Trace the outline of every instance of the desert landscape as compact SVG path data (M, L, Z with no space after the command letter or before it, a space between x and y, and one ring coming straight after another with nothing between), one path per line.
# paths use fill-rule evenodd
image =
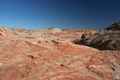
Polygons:
M0 80L120 80L120 21L113 23L111 26L107 27L103 30L81 29L74 30L69 28L67 29L61 30L57 28L52 28L41 30L28 30L16 28L12 29L6 28L1 26L0 29Z

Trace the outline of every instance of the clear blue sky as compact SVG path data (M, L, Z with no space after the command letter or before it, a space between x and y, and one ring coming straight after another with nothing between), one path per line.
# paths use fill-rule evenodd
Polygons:
M36 30L39 29L43 29L52 27L56 27L62 29L68 28L77 29L89 28L92 29L103 29L111 25L112 23L120 20L120 0L0 0L0 25L9 28L15 28L32 29Z

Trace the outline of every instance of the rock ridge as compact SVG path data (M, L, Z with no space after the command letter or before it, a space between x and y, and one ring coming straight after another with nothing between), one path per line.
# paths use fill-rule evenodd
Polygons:
M75 43L80 44L81 44L89 46L102 50L120 50L120 21L118 22L116 22L109 27L103 30L98 31L98 32L91 36L78 41L78 42Z

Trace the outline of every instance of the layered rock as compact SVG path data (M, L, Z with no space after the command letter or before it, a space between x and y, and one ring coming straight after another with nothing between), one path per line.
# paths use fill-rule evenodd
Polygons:
M57 28L49 28L48 30L52 32L53 33L60 32L63 31Z
M77 42L79 44L81 44L89 46L102 50L120 50L120 22L117 22L113 24L109 27L103 30L102 30L95 34L87 38L85 38Z
M0 33L3 38L3 35L5 39L6 38L11 37L9 38L14 37L16 37L28 39L32 39L47 40L59 40L68 41L72 41L77 39L81 39L81 37L83 34L87 36L89 36L97 32L96 30L67 30L63 31L57 28L51 28L43 30L26 30L17 28L13 29L10 29L2 27L0 29Z
M71 40L80 39L82 35L84 35L88 37L95 33L97 31L91 30L67 30L59 32L53 33L51 31L47 30L36 30L38 31L32 30L25 30L25 31L21 29L7 29L3 27L0 30L2 34L6 34L0 36L0 47L0 80L119 80L120 78L120 50L111 51L109 50L103 51L93 48L87 46L74 44L70 42Z
M120 31L120 21L118 21L114 23L109 27L104 30L118 31Z
M70 42L60 41L50 41L26 39L8 39L10 40L1 41L0 44L0 80L117 80L118 77L119 79L120 71L120 67L119 56L120 51L100 51L96 49L81 45L77 45Z

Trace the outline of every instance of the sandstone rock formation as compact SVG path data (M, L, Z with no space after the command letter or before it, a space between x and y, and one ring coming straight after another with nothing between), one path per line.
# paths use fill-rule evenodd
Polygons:
M97 49L82 45L73 44L71 41L81 37L80 35L84 34L85 35L89 37L89 36L93 34L89 34L93 32L97 32L93 30L68 30L55 33L52 33L48 30L36 30L38 31L30 30L26 30L16 29L8 30L10 29L5 29L2 26L1 31L6 35L1 35L0 38L3 38L1 39L0 40L0 80L120 80L120 50L116 50L112 51L108 50L104 51L101 51Z
M85 38L77 42L79 44L81 44L89 46L102 50L120 50L120 22L117 22L113 24L109 27L103 30L102 30L95 34L87 38Z
M57 28L49 28L47 29L53 33L59 32L63 31Z
M57 28L50 28L43 30L26 30L17 28L13 29L9 29L4 27L1 27L0 30L1 37L2 35L5 39L6 36L6 38L11 37L9 38L14 37L16 37L28 39L32 39L47 40L58 40L69 41L73 41L77 39L81 39L81 36L84 35L89 36L96 33L98 31L96 30L67 30L63 31Z
M4 40L0 42L0 80L115 80L115 76L120 75L120 60L119 62L120 56L120 51L100 51L96 49L85 46L79 45L74 44L70 42L58 41L50 41L38 40L18 39L10 39L8 40Z

